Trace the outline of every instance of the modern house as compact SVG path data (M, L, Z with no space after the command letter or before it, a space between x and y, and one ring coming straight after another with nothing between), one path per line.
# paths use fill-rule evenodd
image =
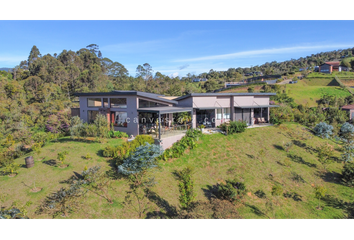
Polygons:
M340 64L339 60L338 62L326 62L323 64L319 66L319 72L324 73L332 73L334 71L340 71L338 72L345 71L349 71L348 67L341 65Z
M115 130L125 132L129 135L149 134L155 137L157 143L161 144L164 148L168 148L175 142L182 138L187 129L192 128L196 128L200 125L204 125L207 128L214 128L225 122L239 120L245 121L250 126L256 125L262 123L269 122L269 108L277 105L269 105L269 97L276 93L194 93L175 98L167 97L163 95L134 91L114 91L110 92L76 93L79 98L80 109L73 109L72 113L79 116L85 122L92 123L98 114L106 115L109 123L113 123Z

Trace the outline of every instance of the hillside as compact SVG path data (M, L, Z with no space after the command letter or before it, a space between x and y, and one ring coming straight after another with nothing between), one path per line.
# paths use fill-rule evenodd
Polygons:
M314 197L314 186L322 185L328 188L328 194L336 198L346 201L352 201L354 196L354 189L344 186L340 182L341 163L334 163L329 166L327 173L322 171L322 167L316 159L316 147L327 142L327 141L312 135L303 126L296 124L285 124L278 127L270 127L247 129L244 133L226 136L221 134L205 135L199 142L199 146L195 149L188 151L180 158L160 163L161 167L153 173L158 184L151 189L156 193L157 198L151 199L149 212L160 211L164 213L172 206L178 206L178 194L177 182L173 174L174 170L179 170L189 165L193 166L195 170L193 177L198 200L206 201L210 195L210 188L216 184L236 177L245 183L247 188L247 194L242 201L234 206L243 218L342 218L345 213L343 209L331 207L326 201L321 201L322 210L317 210L318 201ZM121 144L121 140L110 140L105 144L90 142L76 142L67 137L45 146L39 156L35 156L36 161L34 167L29 169L22 167L16 177L0 176L0 192L8 194L3 205L8 205L13 201L18 200L22 203L29 200L35 202L28 210L29 218L48 218L52 216L35 214L35 210L43 199L52 192L66 186L65 180L76 173L80 173L85 166L90 167L99 164L112 175L114 169L111 161L107 158L102 158L100 150L108 144L113 145ZM113 178L113 188L109 192L114 200L112 204L108 204L106 200L96 195L91 195L83 200L83 205L80 210L69 215L70 218L137 218L137 214L131 208L124 206L123 202L128 188L127 180ZM71 166L62 170L51 165L58 152L69 150L68 161ZM271 189L277 183L283 185L284 192L296 192L301 200L297 198L271 195ZM287 152L283 150L282 145L287 142L293 142L293 147ZM267 198L258 198L255 194L259 189L265 192ZM31 193L34 182L37 187L44 188L39 193ZM339 158L338 145L328 140L335 148L335 159ZM293 179L298 174L305 182L298 182ZM88 153L92 156L92 160L87 160L82 157ZM24 165L24 156L15 161ZM273 206L274 210L268 210L269 203ZM265 151L262 157L261 150Z
M7 72L13 68L0 68L0 71L7 71Z

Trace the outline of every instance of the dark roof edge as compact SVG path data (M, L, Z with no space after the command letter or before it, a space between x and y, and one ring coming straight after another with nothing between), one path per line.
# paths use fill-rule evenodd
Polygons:
M174 100L164 99L166 98L162 98L159 96L164 96L164 95L149 93L142 92L136 91L125 91L127 92L121 91L113 91L111 92L101 92L81 93L75 93L72 95L79 96L77 97L82 96L140 96L157 100L163 102L174 104L178 104L178 102Z
M183 99L190 97L201 97L206 96L204 97L211 96L269 96L276 95L276 93L192 93L173 99L177 101Z

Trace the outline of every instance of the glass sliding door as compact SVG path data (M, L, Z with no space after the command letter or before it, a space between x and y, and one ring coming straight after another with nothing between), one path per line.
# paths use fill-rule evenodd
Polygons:
M246 122L248 124L246 125L251 125L251 108L246 108L242 109L242 120Z

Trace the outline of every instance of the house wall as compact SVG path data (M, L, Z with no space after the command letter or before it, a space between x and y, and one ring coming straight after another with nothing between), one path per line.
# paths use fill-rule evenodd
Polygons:
M110 106L110 98L126 98L127 100L127 108L110 108L106 111L113 112L111 111L127 112L127 118L128 116L127 123L128 121L127 127L114 127L115 130L125 132L129 135L134 135L134 136L138 135L138 123L139 122L134 119L138 117L137 110L138 105L137 96L117 96L111 95L113 96L96 97L98 96L81 96L79 97L80 103L80 118L85 122L89 121L88 120L88 111L91 110L96 111L100 111L98 110L104 106L91 107L87 107L87 99L90 98L101 98L101 102L103 98L108 98L108 106Z
M194 107L193 104L193 99L192 97L188 97L188 98L183 99L179 101L178 100L178 105L176 106L181 107Z
M331 65L326 64L324 65L319 66L319 72L326 73L332 73L332 69L333 70Z
M233 121L240 119L240 114L236 108L234 107L241 106L266 105L269 105L269 96L202 96L198 97L189 97L185 99L179 101L178 106L191 107L192 105L194 109L193 114L193 127L196 128L196 113L195 108L210 108L215 107L214 114L216 118L217 112L216 108L230 108L230 119L225 120L223 119L219 120L215 118L215 126L218 126L224 122ZM253 108L250 113L253 118ZM222 113L224 114L224 109L222 109Z

